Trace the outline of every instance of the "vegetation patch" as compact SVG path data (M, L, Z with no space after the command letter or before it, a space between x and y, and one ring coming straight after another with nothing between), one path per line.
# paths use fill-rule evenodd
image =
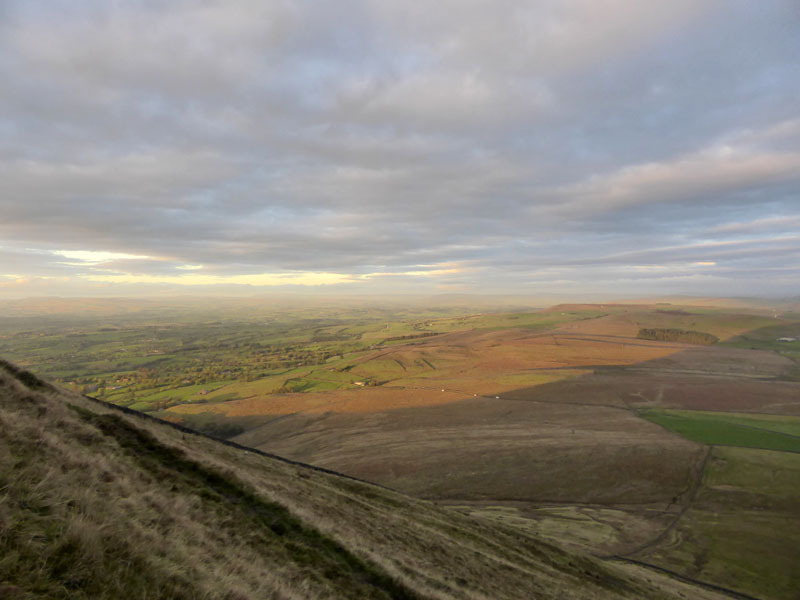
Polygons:
M718 584L760 598L778 600L795 600L800 586L800 572L797 568L797 558L800 554L800 532L796 526L800 513L800 454L741 448L714 448L695 502L677 524L672 534L656 547L646 552L644 559L694 578Z
M163 411L153 415L160 418L177 423L183 426L218 439L229 439L241 434L245 431L251 420L234 419L228 418L218 413L214 413L209 411L195 414L184 414L179 417L174 413Z
M758 416L747 414L650 409L639 413L644 418L694 441L706 444L755 448L793 452L800 452L800 418L779 416Z
M657 341L664 341L681 343L699 345L711 345L719 341L719 338L709 333L671 328L640 328L637 337L641 339Z
M248 489L231 474L222 474L186 457L181 450L161 443L150 433L134 426L119 416L112 414L97 414L73 406L83 419L94 425L105 435L114 439L121 449L150 475L158 479L171 482L173 489L201 497L207 505L207 511L230 515L226 522L240 530L240 534L252 544L258 546L279 545L292 561L308 569L307 576L325 579L338 586L350 587L355 595L367 598L388 598L400 600L412 600L420 597L374 565L359 558L337 542L303 523L281 505L261 498Z
M39 378L29 371L20 368L4 360L0 359L0 367L27 387L34 390L41 390L49 388L50 386Z

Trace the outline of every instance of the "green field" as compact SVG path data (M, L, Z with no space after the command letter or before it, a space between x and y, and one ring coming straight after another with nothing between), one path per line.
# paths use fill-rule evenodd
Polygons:
M755 448L793 452L800 452L800 418L784 416L699 411L651 409L640 413L643 418L676 432L691 440L706 444Z
M797 600L800 588L800 570L796 567L800 549L800 531L796 525L800 516L800 454L743 448L718 448L713 449L698 495L693 505L679 521L673 532L658 546L639 558L704 581L720 584L756 597L780 600Z

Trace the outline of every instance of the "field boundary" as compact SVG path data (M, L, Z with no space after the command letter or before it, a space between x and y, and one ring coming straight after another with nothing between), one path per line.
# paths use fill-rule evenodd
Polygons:
M739 600L761 600L763 599L708 582L696 579L679 573L666 568L639 560L617 555L612 555L604 558L604 560L630 563L663 573L681 581L701 587L709 590L723 593Z
M790 433L758 426L732 422L726 422L729 424L737 427L767 432L772 434L781 435L789 437L796 439L800 439L800 435ZM785 450L783 451L796 452L789 450Z
M633 550L626 553L629 556L641 553L658 544L673 530L680 520L692 506L701 487L707 465L713 451L713 446L707 446L702 460L697 468L695 469L696 473L689 485L688 489L683 493L688 493L687 499L669 525L653 539ZM608 556L601 556L598 558L609 559L616 557L619 558L625 558L620 555L612 555ZM636 560L626 558L624 560Z
M146 413L137 411L123 406L117 405L83 394L82 397L108 408L120 411L126 414L161 424L172 428L187 434L195 435L239 450L252 453L288 464L347 479L374 486L408 497L410 496L392 488L370 481L365 480L330 469L291 459L237 443L200 432L180 424L164 420Z

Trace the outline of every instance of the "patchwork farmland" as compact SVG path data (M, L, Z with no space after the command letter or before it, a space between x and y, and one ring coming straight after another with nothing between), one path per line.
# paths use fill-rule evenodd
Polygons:
M797 343L775 341L796 336L800 326L796 307L787 308L779 318L759 305L708 303L695 304L636 303L564 305L543 309L500 307L396 307L392 312L371 307L282 307L240 306L211 313L199 308L176 310L167 321L159 310L133 312L109 331L110 318L101 314L82 321L3 321L0 350L25 366L82 392L275 454L325 467L423 498L490 523L515 528L632 568L660 568L680 577L759 598L790 599L800 586L795 574L800 541L795 532L800 493L796 471L800 386ZM642 330L692 333L641 335ZM770 486L761 485L765 471L771 473Z

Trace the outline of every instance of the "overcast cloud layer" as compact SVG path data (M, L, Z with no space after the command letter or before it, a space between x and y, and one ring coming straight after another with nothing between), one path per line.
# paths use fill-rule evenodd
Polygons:
M0 296L41 294L110 295L171 291L316 289L348 292L434 292L637 295L680 293L711 295L791 295L800 293L800 7L797 0L581 0L409 2L405 0L135 2L6 0L0 11Z

